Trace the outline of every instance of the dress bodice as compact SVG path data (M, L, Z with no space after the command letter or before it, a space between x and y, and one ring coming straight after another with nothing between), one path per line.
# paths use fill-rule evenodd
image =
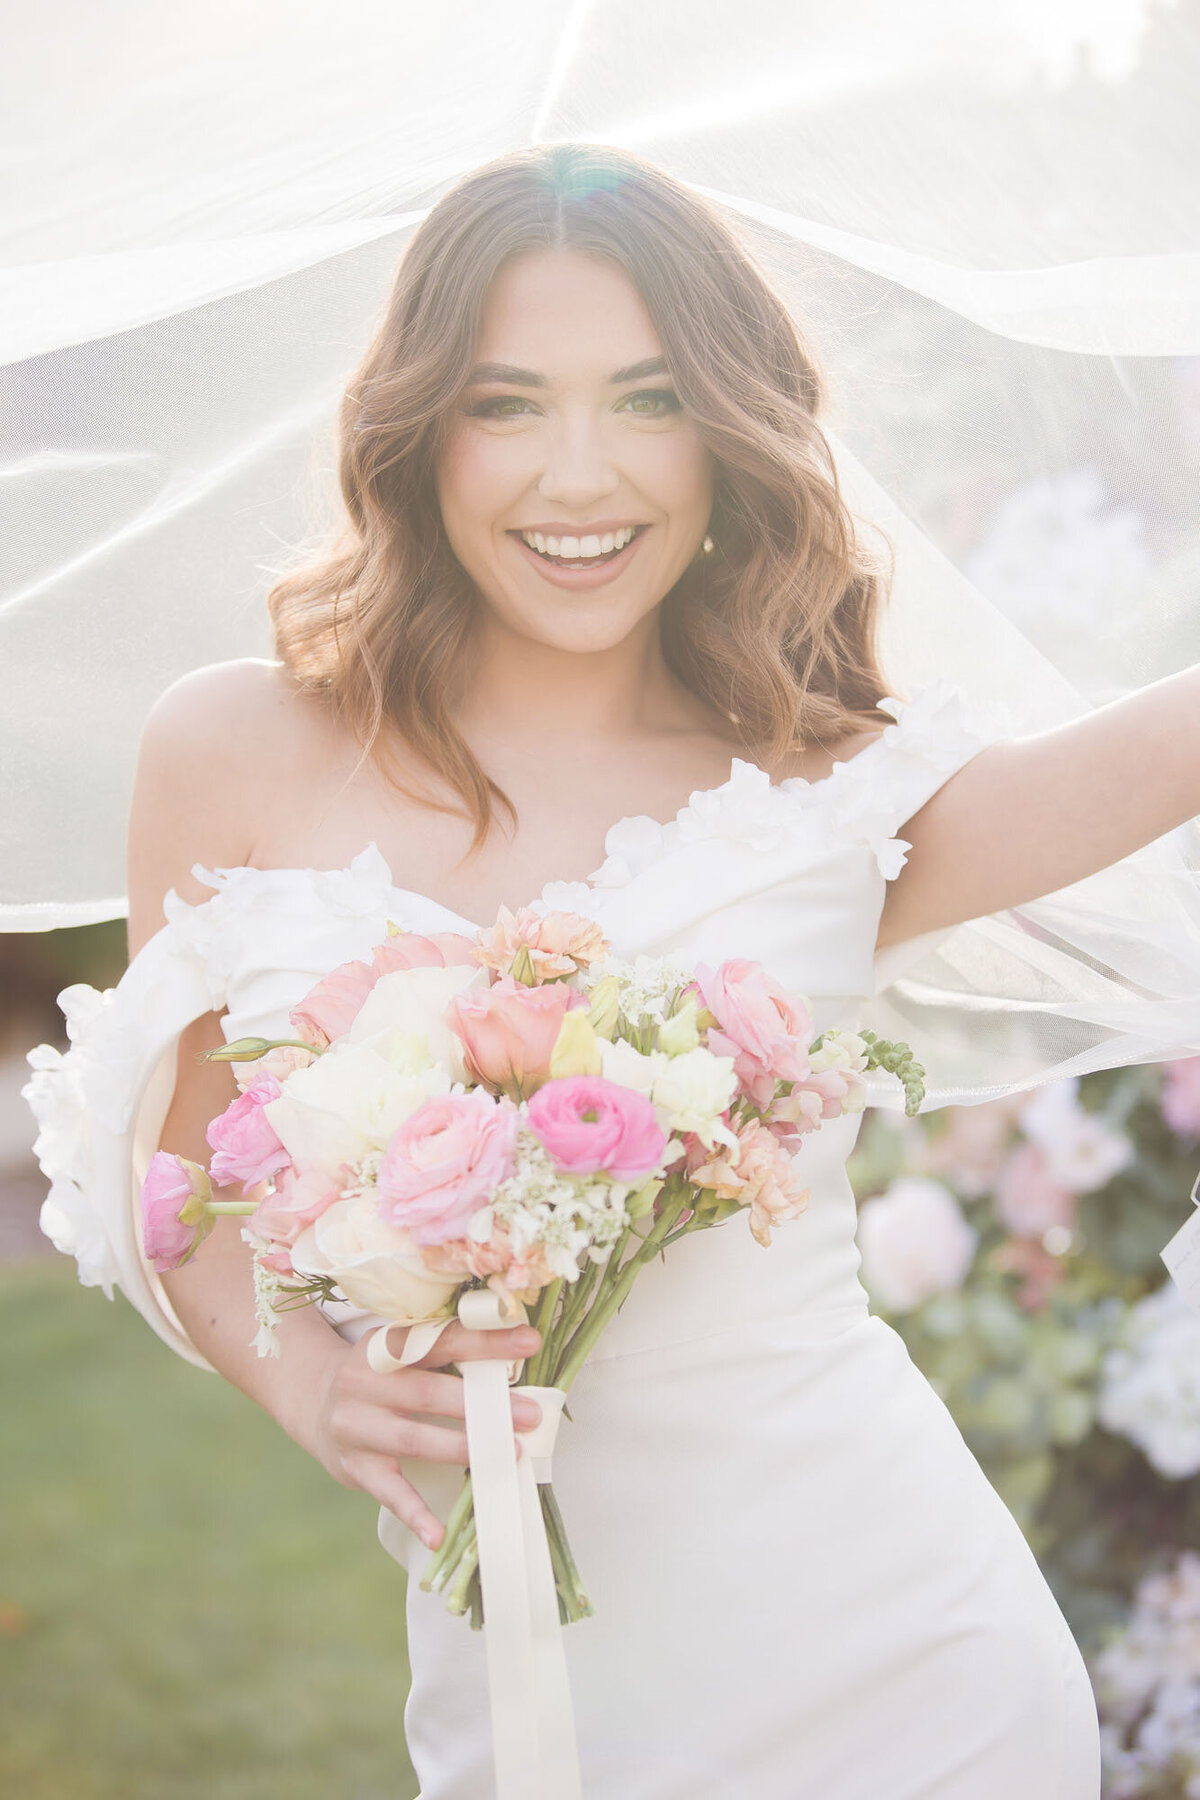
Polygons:
M343 961L367 957L392 922L405 930L473 932L482 925L396 883L373 842L340 870L195 867L213 897L192 905L171 890L163 900L167 923L135 956L118 986L104 994L77 985L60 996L73 1046L64 1058L47 1045L29 1053L36 1074L25 1091L43 1127L36 1148L52 1185L41 1223L58 1247L77 1256L83 1281L122 1288L173 1347L199 1361L140 1251L135 1228L137 1193L170 1103L177 1033L200 1012L224 1009L224 1037L288 1035L288 1013L322 974ZM909 847L899 829L945 780L998 733L977 717L969 722L960 692L942 680L926 684L911 701L883 700L896 723L821 780L772 782L756 765L735 758L726 783L694 794L672 821L625 817L606 833L604 863L584 882L548 882L533 907L583 912L597 921L618 958L674 952L713 966L730 957L751 957L809 1002L816 1027L857 1024L880 979L875 944L887 881L901 870ZM601 1357L708 1333L748 1315L840 1313L867 1305L857 1274L854 1201L844 1169L861 1121L850 1115L810 1133L797 1157L811 1205L764 1249L750 1237L744 1212L718 1228L683 1239L647 1271L593 1354ZM365 1329L365 1316L343 1308L340 1329Z

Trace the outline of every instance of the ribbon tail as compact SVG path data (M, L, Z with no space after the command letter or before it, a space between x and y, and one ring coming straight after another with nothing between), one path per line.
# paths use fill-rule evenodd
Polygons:
M574 1722L552 1569L532 1458L527 1452L518 1464L506 1362L471 1359L460 1365L484 1608L484 1629L496 1783L495 1800L582 1800ZM471 1329L502 1327L498 1298L484 1290L473 1290L460 1298L460 1319Z
M517 1465L525 1548L538 1711L538 1725L546 1794L557 1800L583 1800L573 1706L566 1663L553 1569L532 1456L524 1455Z

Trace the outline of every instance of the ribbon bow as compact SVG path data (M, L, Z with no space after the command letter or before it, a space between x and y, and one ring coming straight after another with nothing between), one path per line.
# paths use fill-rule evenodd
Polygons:
M496 1359L466 1360L462 1366L466 1430L478 1545L497 1800L582 1800L574 1720L555 1585L537 1484L551 1479L551 1459L566 1391L556 1387L521 1385L512 1390L537 1401L543 1415L535 1429L522 1433L523 1456L517 1457L508 1386L520 1365ZM451 1320L412 1325L398 1359L387 1349L387 1325L373 1332L367 1347L368 1364L379 1373L406 1367L426 1356ZM475 1288L460 1295L457 1317L467 1330L497 1330L512 1326L512 1310L493 1289ZM391 1549L384 1531L381 1515L381 1540Z

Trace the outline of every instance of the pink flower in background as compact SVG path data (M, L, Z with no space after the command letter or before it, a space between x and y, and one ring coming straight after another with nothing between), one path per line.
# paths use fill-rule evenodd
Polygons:
M739 1084L758 1108L766 1109L774 1097L776 1083L782 1080L800 1081L810 1075L808 1048L814 1035L813 1020L804 999L789 994L759 963L750 959L734 958L724 962L714 971L704 964L696 964L694 981L685 992L694 991L705 1008L714 1015L718 1024L707 1031L706 1047L715 1054L733 1057Z
M1023 1094L990 1102L947 1109L949 1116L943 1129L920 1144L915 1153L922 1172L943 1174L966 1200L976 1200L993 1188L1001 1173L1016 1118L1027 1097Z
M1021 1143L1012 1150L1002 1168L994 1190L994 1200L997 1213L1005 1227L1018 1237L1041 1238L1052 1226L1074 1228L1078 1207L1078 1193L1055 1180L1045 1153L1038 1144Z
M478 961L502 974L508 973L520 948L528 949L534 985L572 974L604 955L609 945L597 923L584 915L556 910L542 914L527 906L514 913L502 905L495 926L480 932Z
M299 1174L294 1167L287 1167L277 1176L274 1191L266 1195L248 1221L250 1228L279 1244L288 1245L342 1194L338 1183L325 1171L315 1169Z
M604 1172L621 1181L634 1181L643 1178L660 1165L667 1141L650 1100L644 1095L601 1076L580 1075L550 1080L540 1087L528 1104L528 1125L561 1170L573 1174Z
M891 1312L908 1312L939 1293L960 1289L972 1264L979 1236L967 1223L953 1193L939 1181L919 1176L895 1177L884 1193L866 1198L859 1211L857 1239L861 1255L862 1279L872 1297Z
M159 1149L151 1156L140 1192L140 1207L144 1253L159 1273L181 1266L212 1226L203 1206L211 1197L211 1183L201 1165Z
M417 1245L434 1244L463 1235L472 1215L489 1201L496 1187L513 1171L518 1109L507 1099L497 1100L481 1088L464 1095L437 1096L422 1103L392 1135L385 1151L377 1182L379 1215L389 1223L407 1231Z
M366 963L355 960L340 965L319 981L290 1013L290 1022L297 1036L320 1050L348 1030L377 978L375 971Z
M1022 1280L1014 1296L1018 1305L1025 1311L1037 1312L1043 1309L1053 1291L1061 1284L1066 1274L1066 1260L1046 1250L1041 1243L1031 1238L1009 1238L995 1248L988 1259L991 1266L997 1270L1018 1275Z
M271 1075L257 1078L231 1102L222 1115L211 1121L206 1129L206 1138L214 1153L209 1166L210 1179L219 1187L240 1181L245 1189L275 1173L290 1162L289 1155L265 1116L264 1106L280 1096L281 1086Z
M446 1021L464 1045L464 1058L473 1079L525 1098L550 1077L551 1056L567 1011L590 1005L586 994L559 981L528 987L509 976L500 976L487 988L471 988L453 997L446 1011Z
M1200 1137L1200 1055L1167 1062L1164 1069L1160 1103L1163 1118L1170 1129L1180 1136Z

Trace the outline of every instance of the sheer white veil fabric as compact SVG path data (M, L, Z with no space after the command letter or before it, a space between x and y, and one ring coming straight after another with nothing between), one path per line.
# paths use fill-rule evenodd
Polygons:
M341 387L374 329L408 235L439 195L467 170L517 145L563 139L622 145L654 160L723 208L793 310L829 377L827 426L851 509L895 547L895 581L884 624L884 665L898 695L941 674L1024 736L1200 659L1200 119L1200 0L1015 0L1008 6L795 0L505 0L504 5L222 0L198 12L114 0L100 11L76 3L10 22L0 87L18 192L0 220L0 657L4 686L0 771L8 816L0 875L0 929L35 930L121 915L126 811L139 726L155 696L186 669L235 655L271 655L263 597L273 577L336 516L332 422ZM866 1023L920 1045L932 1104L986 1099L1068 1073L1200 1052L1200 830L1195 820L1112 868L1039 901L884 951Z

